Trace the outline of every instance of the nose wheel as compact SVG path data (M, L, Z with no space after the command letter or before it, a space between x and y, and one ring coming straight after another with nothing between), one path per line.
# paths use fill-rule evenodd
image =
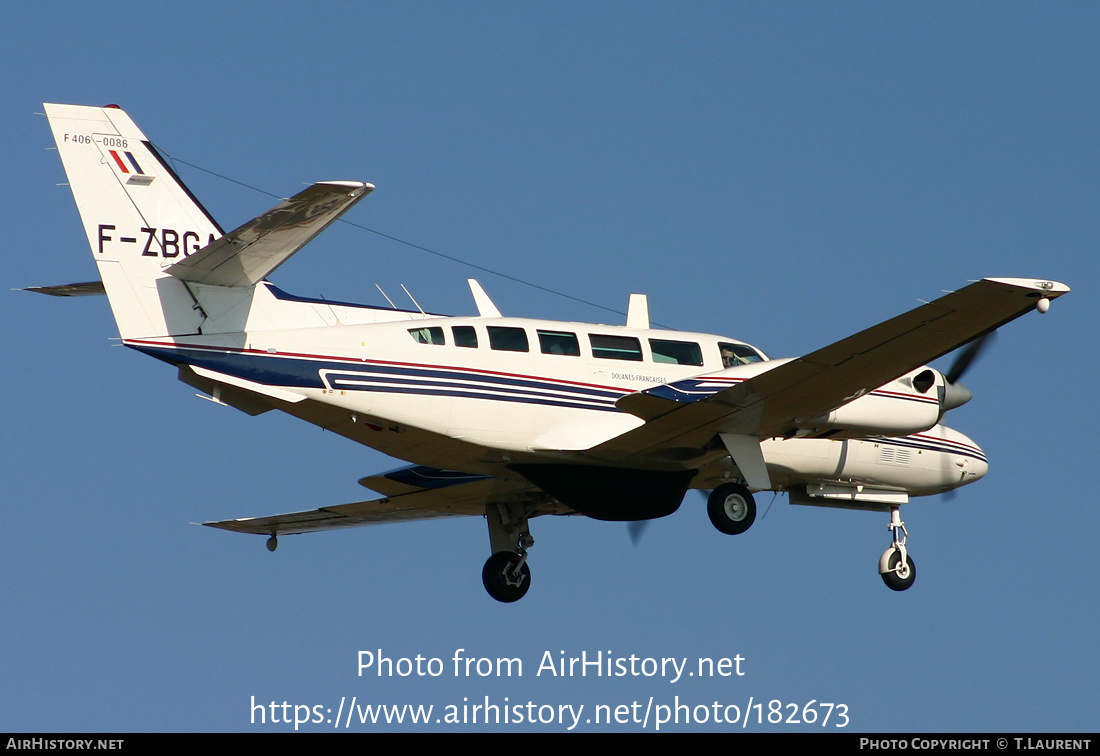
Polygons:
M908 589L913 585L916 575L915 564L906 550L907 532L904 523L900 518L900 510L896 506L891 508L891 521L888 527L892 531L893 542L889 548L881 555L879 563L879 572L887 587L895 591L903 591Z
M880 574L887 587L895 591L903 591L912 586L916 575L915 565L910 556L906 555L903 568L901 554L891 547L884 556L887 560L887 571Z

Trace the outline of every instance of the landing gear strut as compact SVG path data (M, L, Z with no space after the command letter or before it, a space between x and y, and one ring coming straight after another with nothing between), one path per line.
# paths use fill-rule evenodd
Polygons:
M915 579L916 573L915 564L907 552L906 543L908 534L904 524L901 520L899 507L895 506L891 508L891 521L888 527L892 531L893 543L882 555L879 562L879 572L886 586L895 591L904 591L911 587Z

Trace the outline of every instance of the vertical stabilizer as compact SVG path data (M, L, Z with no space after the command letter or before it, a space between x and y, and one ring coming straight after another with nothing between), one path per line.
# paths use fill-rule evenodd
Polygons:
M116 106L100 107L45 104L47 117L121 336L125 339L196 333L203 318L186 283L167 274L164 269L222 236L224 232L199 204L126 113Z

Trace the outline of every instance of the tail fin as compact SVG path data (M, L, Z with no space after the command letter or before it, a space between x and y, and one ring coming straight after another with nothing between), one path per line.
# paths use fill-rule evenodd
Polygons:
M135 339L244 331L247 323L259 328L273 328L289 322L302 327L302 306L279 303L267 288L257 284L373 189L371 185L350 180L316 183L226 235L182 183L125 112L116 106L98 107L45 104L46 113L122 339ZM87 285L40 288L46 293L88 293Z
M47 117L121 336L125 339L195 333L202 317L184 283L166 273L165 268L222 236L224 232L201 206L126 113L116 106L100 107L45 104Z

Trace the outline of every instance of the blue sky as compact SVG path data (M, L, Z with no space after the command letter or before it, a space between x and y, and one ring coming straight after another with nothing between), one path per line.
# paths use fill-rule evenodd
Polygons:
M337 708L342 697L363 704L502 704L595 705L831 702L848 706L849 731L1094 731L1098 682L1094 536L1095 396L1100 70L1097 8L1090 4L551 3L215 4L167 9L143 3L11 5L0 33L9 150L3 276L7 288L88 280L96 275L40 106L43 101L122 105L167 154L234 179L235 184L177 162L179 173L224 227L233 227L273 205L267 192L287 197L314 180L363 179L379 187L348 216L359 225L619 311L631 292L648 292L653 319L674 328L728 334L780 357L805 353L983 276L1033 276L1064 281L1074 289L1047 313L1015 321L966 377L977 398L948 419L989 454L990 474L952 499L918 499L903 509L920 578L904 595L885 590L874 568L889 539L886 515L790 507L781 495L747 535L731 539L714 531L696 494L633 547L623 526L572 517L534 520L533 589L516 605L494 603L480 586L488 535L481 519L380 527L284 539L274 556L259 539L197 527L194 522L289 511L363 499L358 477L397 466L393 460L275 412L255 418L196 399L169 367L122 348L104 299L55 300L15 291L0 298L9 352L5 406L5 527L0 538L0 729L42 731L280 731L294 726L252 723L251 701ZM464 267L340 223L277 271L271 280L294 294L376 303L405 283L428 311L473 313L465 277L476 275L505 314L617 323L619 316ZM544 654L743 659L744 676L704 679L552 677L535 673ZM445 661L441 677L358 677L359 650L395 658L425 656ZM470 657L521 657L523 677L454 677L450 661L457 648ZM580 723L578 730L634 731L641 725ZM488 729L560 731L563 725L502 724ZM755 725L750 729L822 731L820 725ZM712 721L667 729L731 730ZM352 724L353 731L421 728Z

